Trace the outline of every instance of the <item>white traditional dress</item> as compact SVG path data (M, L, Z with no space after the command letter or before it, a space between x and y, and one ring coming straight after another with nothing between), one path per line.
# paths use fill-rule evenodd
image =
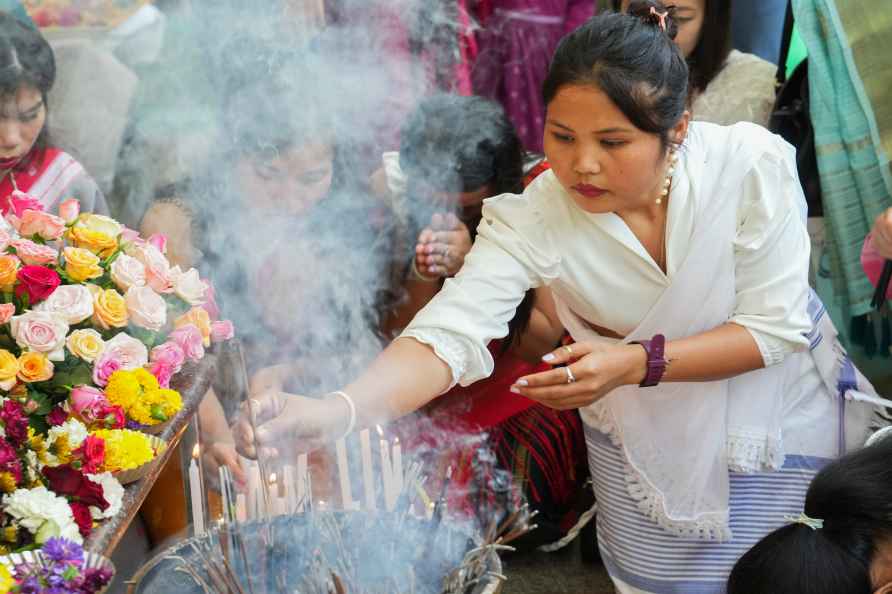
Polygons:
M486 201L476 243L460 271L402 334L428 344L451 367L454 381L465 385L490 374L494 365L486 346L490 340L504 336L515 308L528 288L547 285L553 290L562 322L576 341L616 341L596 334L594 327L608 328L630 341L663 333L670 340L701 333L730 321L749 329L760 349L767 368L722 381L695 383L664 383L654 388L622 387L580 412L586 425L590 464L600 508L598 521L599 543L606 566L621 592L721 593L734 561L763 535L784 523L783 515L800 513L809 480L825 462L864 442L873 407L850 399L877 399L872 387L854 368L837 341L835 330L808 286L809 241L804 222L805 203L798 183L792 147L755 124L726 127L694 122L682 148L668 203L667 246L668 270L665 275L621 219L613 213L593 214L581 210L548 170L520 195L503 195Z

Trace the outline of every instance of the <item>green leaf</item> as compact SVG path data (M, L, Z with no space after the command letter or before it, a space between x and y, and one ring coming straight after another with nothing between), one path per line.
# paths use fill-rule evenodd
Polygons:
M127 331L130 335L143 343L150 349L158 342L158 333L153 331L131 325L130 324Z

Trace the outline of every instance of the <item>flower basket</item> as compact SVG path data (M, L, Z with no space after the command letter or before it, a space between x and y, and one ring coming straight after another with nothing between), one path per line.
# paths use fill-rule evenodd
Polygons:
M47 567L47 561L43 552L39 550L34 550L0 556L0 563L4 564L10 572L13 572L15 567L23 564L32 565L43 567ZM111 560L99 554L92 552L84 551L84 560L83 569L104 569L111 573L112 578L106 586L96 592L102 594L108 590L117 570Z
M172 417L171 419L155 425L148 425L140 426L139 431L149 435L159 435L165 431L168 427L172 425L175 417Z

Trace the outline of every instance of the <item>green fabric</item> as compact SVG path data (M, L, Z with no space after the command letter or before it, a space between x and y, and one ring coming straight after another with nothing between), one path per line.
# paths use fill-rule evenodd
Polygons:
M792 33L791 41L785 66L787 79L801 62L807 58L807 49L799 33L798 28L794 25Z
M4 11L11 14L21 21L34 27L34 24L19 0L0 0L0 11Z
M857 2L825 0L792 0L795 18L808 51L811 112L824 205L828 250L835 293L849 317L869 313L873 290L860 265L860 254L863 242L875 217L892 203L892 174L887 150L882 147L892 145L892 100L892 72L884 72L883 63L887 58L889 36L892 32L892 13L888 8L888 0L861 0Z

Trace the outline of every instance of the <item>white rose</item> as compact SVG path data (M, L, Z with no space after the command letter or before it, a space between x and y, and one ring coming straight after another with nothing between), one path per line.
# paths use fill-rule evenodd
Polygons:
M94 519L101 519L114 517L121 511L124 489L120 482L109 472L105 472L100 474L87 474L86 477L93 482L100 485L103 490L103 496L109 506L104 512L97 507L93 506L89 508Z
M64 346L69 327L64 318L58 314L50 312L30 311L19 316L15 316L10 319L11 332L14 339L21 348L46 354L50 361L61 361L65 360Z
M143 244L136 249L133 256L143 264L145 268L146 284L151 287L157 292L162 293L170 292L171 287L170 268L170 264L166 257L154 246L150 244Z
M110 268L110 275L112 280L122 292L125 292L134 286L144 286L146 283L146 272L145 267L142 262L133 257L122 253L115 259Z
M5 513L16 519L17 523L35 535L49 522L54 523L58 529L58 536L82 544L83 541L67 500L54 494L43 486L30 489L18 489L10 494L4 495L2 499Z
M91 364L101 355L105 348L105 343L100 333L93 329L80 329L71 333L66 340L66 345L69 351L74 355Z
M77 227L85 228L93 231L102 233L112 238L116 238L123 231L123 226L112 218L102 215L88 213L86 214L81 214L76 224Z
M177 296L193 306L203 305L206 299L208 285L201 279L197 270L192 268L185 272L181 272L179 267L175 266L171 271L170 275L172 280L174 292Z
M148 362L148 350L144 343L130 336L123 331L106 342L106 347L104 352L114 351L116 358L122 363L122 369L129 370L144 367Z
M36 311L48 312L58 314L70 325L75 325L91 317L94 313L92 292L84 285L61 285L47 299L35 307Z
M133 286L124 294L130 322L137 326L153 331L159 331L167 322L167 305L162 297L151 288L147 286Z

